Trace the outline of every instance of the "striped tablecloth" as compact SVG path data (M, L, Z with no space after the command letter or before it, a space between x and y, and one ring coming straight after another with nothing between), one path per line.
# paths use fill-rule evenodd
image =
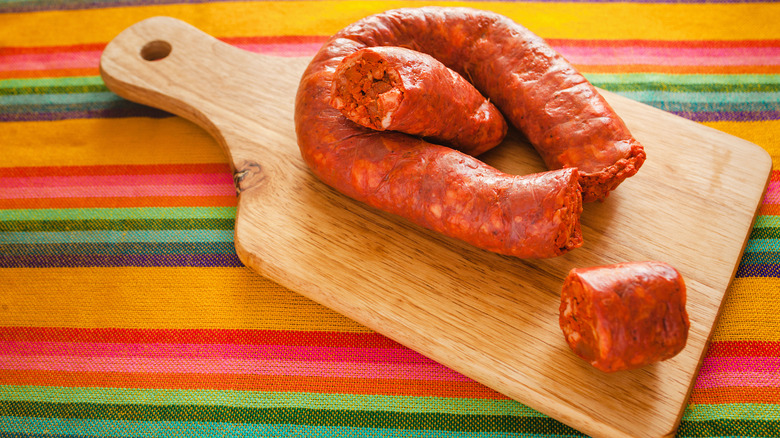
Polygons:
M580 433L480 385L400 345L251 272L237 259L232 240L236 200L228 162L216 142L189 122L118 98L104 87L97 70L101 49L122 29L148 16L167 15L179 18L227 42L252 51L280 55L312 55L328 35L365 15L419 2L290 1L211 2L195 0L0 0L0 436L177 436L304 435L331 436L576 436ZM504 13L542 36L578 67L594 84L748 140L765 148L775 160L771 181L678 432L678 436L779 436L780 428L780 4L730 0L605 2L474 2L456 3Z

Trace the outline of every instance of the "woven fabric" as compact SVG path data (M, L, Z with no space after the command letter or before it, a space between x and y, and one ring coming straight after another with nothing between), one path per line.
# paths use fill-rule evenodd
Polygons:
M254 273L242 265L232 245L236 200L231 172L221 148L199 128L167 113L125 101L107 90L99 76L98 61L105 44L125 27L152 15L174 16L245 50L283 56L312 56L328 35L363 16L416 2L136 0L0 0L0 436L198 436L290 435L321 436L583 436L579 432L479 384ZM780 24L780 4L751 1L547 1L533 2L468 2L460 4L504 13L544 37L596 85L756 143L770 152L774 165L771 180L678 431L679 437L780 436Z

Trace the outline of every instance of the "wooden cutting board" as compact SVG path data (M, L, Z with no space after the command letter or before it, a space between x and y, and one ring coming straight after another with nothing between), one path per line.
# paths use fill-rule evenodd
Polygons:
M292 119L297 83L309 59L264 56L237 49L173 18L155 17L128 28L107 46L101 58L101 73L108 87L122 97L180 115L200 125L223 145L234 168L239 199L235 229L235 245L242 262L262 274L520 402L588 434L607 437L656 437L672 435L680 420L728 286L733 277L771 171L771 159L762 147L608 92L603 93L646 148L648 159L638 174L625 182L602 203L586 204L582 218L584 246L558 258L540 260L520 260L479 250L349 199L317 180L300 158ZM604 374L572 355L557 324L560 289L565 275L571 268L650 259L664 260L679 269L687 282L691 329L687 347L673 359L633 371ZM514 133L502 145L482 157L485 161L506 172L522 174L545 170L537 154Z

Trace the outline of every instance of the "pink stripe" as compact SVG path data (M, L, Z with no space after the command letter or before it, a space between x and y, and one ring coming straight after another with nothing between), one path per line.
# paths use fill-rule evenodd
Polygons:
M57 356L0 356L0 369L82 372L165 373L242 374L356 378L379 379L407 379L441 381L471 381L468 378L441 365L431 364L366 363L275 360L243 360L216 358L210 359L199 359L177 358L176 360L147 358L120 358Z
M189 174L158 174L136 175L96 175L29 177L0 177L0 188L23 188L97 186L128 186L143 185L152 186L175 185L199 185L222 184L233 184L230 173Z
M573 64L615 65L620 64L682 65L718 66L727 65L780 65L780 47L730 48L686 48L634 46L622 46L618 47L606 46L559 45L554 47Z
M0 58L0 71L33 70L62 69L71 68L98 67L101 51L84 51L82 52L62 52L34 54L17 54L2 56Z
M379 362L414 364L435 364L435 362L418 353L405 348L357 348L313 346L278 345L191 344L145 344L99 343L37 342L10 342L0 342L0 356L43 356L110 357L163 358L169 359L180 358L208 358L282 360L304 360L326 362L341 362L354 361L370 363Z
M780 374L768 372L719 372L715 373L699 374L694 387L701 389L723 387L775 387L780 389Z
M768 185L766 193L764 198L763 203L772 204L776 204L780 203L780 181L770 181Z
M283 44L236 44L236 47L249 51L269 55L294 57L295 56L309 56L315 54L323 44L321 43L295 43L287 44L281 43Z
M607 65L632 63L637 64L670 65L780 65L780 47L693 47L687 48L673 47L631 46L608 46L568 45L560 43L553 47L575 64L586 64ZM72 68L93 68L98 66L101 51L88 50L86 51L68 51L48 53L16 54L0 56L0 71L63 69ZM245 50L271 55L284 56L302 56L313 55L321 46L320 42L306 42L302 43L240 43L235 45Z
M75 51L73 52L63 52L27 54L17 54L0 56L0 71L30 71L54 69L87 68L97 68L102 51ZM267 55L286 56L311 56L321 47L322 43L276 43L268 44L256 43L254 44L237 44L236 46L246 50Z
M700 371L701 376L710 373L717 373L726 372L730 373L743 372L771 372L780 374L780 357L736 357L723 356L719 357L708 357L703 362Z
M736 357L722 356L705 358L700 369L698 377L695 384L697 388L709 388L734 386L751 387L780 387L780 357Z
M0 199L45 198L83 198L106 197L170 197L193 196L235 196L235 189L233 184L222 184L220 185L181 185L167 186L161 185L139 186L88 186L66 187L27 187L4 189L0 195Z

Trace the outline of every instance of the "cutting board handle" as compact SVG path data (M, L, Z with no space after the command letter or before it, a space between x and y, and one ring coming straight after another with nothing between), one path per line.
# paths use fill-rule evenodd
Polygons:
M107 87L116 94L129 100L164 110L192 121L207 131L224 147L236 175L244 179L247 173L258 167L258 161L281 155L299 154L297 150L290 150L288 138L293 126L294 95L284 91L295 86L307 61L301 58L286 58L262 55L237 48L221 41L180 20L159 16L141 21L124 30L107 45L100 58L100 73Z

